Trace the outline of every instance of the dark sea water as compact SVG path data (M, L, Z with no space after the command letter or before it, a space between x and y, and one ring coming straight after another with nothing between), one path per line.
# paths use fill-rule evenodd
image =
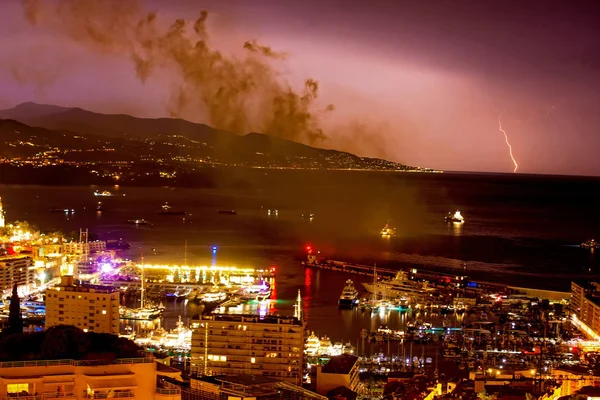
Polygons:
M510 175L432 174L346 172L254 171L239 172L220 189L152 188L124 187L113 188L79 187L0 186L0 194L10 221L25 220L46 231L70 232L85 228L105 239L124 239L133 245L127 256L137 259L143 251L146 263L182 264L184 257L184 241L188 242L187 258L190 265L208 265L213 262L211 248L218 245L216 264L259 267L275 266L277 270L273 311L290 315L298 288L302 290L305 312L311 329L338 339L355 339L361 327L379 327L383 322L401 326L408 316L393 314L374 318L358 311L342 311L337 309L337 300L348 276L336 272L304 269L300 264L305 246L309 245L334 259L390 266L412 265L447 271L461 268L463 262L467 263L467 274L474 279L503 282L508 284L568 291L571 279L600 276L599 259L593 252L577 247L581 242L600 235L600 179ZM164 324L172 328L178 315L188 318L198 310L192 305L177 303L169 307ZM459 208L467 221L461 228L444 223L444 215ZM173 208L192 213L188 218L158 215L161 205L168 201ZM384 240L378 233L388 220L397 230L397 236ZM51 207L72 208L77 210L73 216L49 213ZM145 218L151 225L137 227L124 223L131 218ZM117 196L100 198L92 195L96 189L113 191ZM236 209L238 216L217 214L222 209ZM100 214L94 211L100 199L106 211ZM301 217L307 211L316 214L312 222ZM267 216L267 209L278 209L278 216ZM352 276L357 284L367 277Z

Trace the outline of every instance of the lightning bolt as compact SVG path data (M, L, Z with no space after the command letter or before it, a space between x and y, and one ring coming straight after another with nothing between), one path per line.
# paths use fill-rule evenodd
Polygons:
M509 141L508 136L506 132L502 127L502 125L501 118L503 114L500 114L498 117L499 130L502 132L505 138L505 141L509 149L509 151L510 157L514 165L514 168L513 173L516 173L518 169L518 164L513 155L512 151L512 147Z

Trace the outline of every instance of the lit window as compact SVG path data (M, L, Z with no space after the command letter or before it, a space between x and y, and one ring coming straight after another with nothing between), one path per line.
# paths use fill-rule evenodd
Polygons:
M221 356L220 359L220 361L227 361L227 357L225 356Z
M7 393L20 393L24 391L27 392L29 391L29 384L27 383L19 383L17 384L7 384Z
M253 356L251 359L251 363L255 363L256 361L256 360Z
M82 331L87 333L88 331L88 329L82 329L84 330Z
M107 314L107 311L106 310L102 310L102 314L105 315Z

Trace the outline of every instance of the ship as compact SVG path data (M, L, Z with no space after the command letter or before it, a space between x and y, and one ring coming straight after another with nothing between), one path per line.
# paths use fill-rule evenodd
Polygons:
M60 213L71 214L75 212L75 210L74 209L64 208L52 208L51 207L50 212L55 213Z
M591 239L587 241L580 244L580 247L588 249L593 249L600 248L600 243L598 243L595 239Z
M395 235L396 231L395 228L390 227L389 224L390 223L386 223L385 227L382 229L380 233L382 237L390 237L394 235Z
M350 279L348 279L343 290L339 299L338 304L340 308L351 308L357 306L359 302L359 297L358 299L359 294L355 287L354 282Z
M106 190L101 192L97 190L93 192L94 196L106 197L110 197L115 195L109 191Z
M159 215L174 215L185 216L187 213L184 211L172 210L172 208L168 203L164 203L166 204L162 205L162 211L159 212Z
M218 214L225 215L237 215L237 212L234 210L220 210L219 209Z
M394 277L371 283L363 283L363 285L370 294L378 295L391 300L399 300L405 303L413 303L417 300L425 295L430 290L425 283L420 284L420 283L410 280L404 271L398 271Z
M139 225L147 225L148 223L149 222L144 219L132 219L127 221L128 224Z
M107 240L106 242L106 246L108 250L125 250L131 248L130 244L126 242L121 239L117 240Z
M449 223L456 223L460 224L465 222L465 220L463 216L461 214L458 210L453 213L455 214L450 213L445 217L445 221Z
M102 206L102 202L98 202L97 204L96 211L99 212L103 212L107 210Z

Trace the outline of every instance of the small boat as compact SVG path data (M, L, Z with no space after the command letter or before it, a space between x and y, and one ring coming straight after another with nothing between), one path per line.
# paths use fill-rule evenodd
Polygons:
M445 217L445 221L449 223L456 223L460 224L465 222L465 220L463 216L461 214L458 210L453 213L455 214L450 213Z
M220 210L219 209L218 214L225 215L237 215L237 212L234 210Z
M98 202L96 209L96 212L102 212L106 211L106 209L102 207L102 202Z
M106 241L106 245L107 249L112 250L125 250L131 248L130 244L126 242L121 239L117 240L108 240Z
M94 196L107 197L114 196L114 194L109 191L106 190L101 192L97 190L95 191L94 192Z
M307 213L303 213L302 216L303 219L313 220L314 218L314 213L310 213L311 212Z
M132 219L127 221L128 224L139 225L147 225L148 223L149 222L144 219Z
M74 209L64 208L52 208L51 207L50 212L55 213L59 213L70 214L75 213L75 211Z
M354 282L350 279L348 279L342 292L339 299L338 304L340 308L353 308L359 304L359 297L358 299L359 294L355 287Z
M595 239L591 239L587 241L580 244L580 247L587 249L593 249L600 248L600 243L596 242L596 240Z
M390 227L389 224L390 223L386 223L385 227L382 229L380 233L382 237L390 237L394 235L395 235L396 231L395 228Z
M184 211L182 211L172 210L172 207L167 203L165 203L162 207L162 211L159 212L159 215L177 215L181 216L181 215L185 216L187 213Z

